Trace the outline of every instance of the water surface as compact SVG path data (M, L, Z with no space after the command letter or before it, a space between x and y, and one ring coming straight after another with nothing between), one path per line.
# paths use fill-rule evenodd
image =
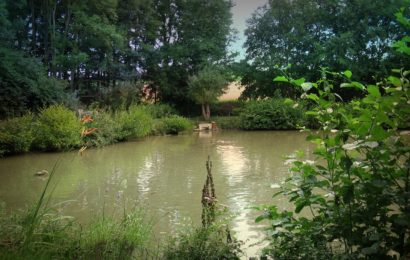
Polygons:
M149 137L141 140L113 145L98 149L88 149L81 157L77 152L28 154L0 159L0 201L4 201L9 210L15 210L32 204L39 196L46 182L44 178L35 177L33 173L45 169L50 171L58 160L52 204L66 202L58 207L62 214L74 216L83 222L87 222L91 217L101 213L115 215L131 205L139 205L145 208L149 217L155 224L154 229L157 236L175 231L181 223L192 222L199 225L201 212L201 192L206 176L205 162L209 154L213 164L213 172L217 198L220 203L226 205L235 215L232 227L238 238L245 241L245 251L252 256L260 246L252 247L248 246L264 238L262 228L253 222L258 213L249 209L250 206L267 203L274 203L283 208L289 206L278 197L274 202L271 198L276 189L276 185L289 176L283 158L297 150L303 150L309 155L311 147L305 140L305 135L295 131L248 132L240 131L223 131L215 133L198 133L176 136Z

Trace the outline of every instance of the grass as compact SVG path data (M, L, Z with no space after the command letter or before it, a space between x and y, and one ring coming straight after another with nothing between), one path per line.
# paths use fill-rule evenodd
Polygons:
M223 216L226 211L219 210L215 219L206 226L198 227L190 226L180 232L175 236L165 238L166 243L156 247L152 244L152 225L146 220L143 210L137 209L128 212L124 209L122 217L117 219L107 218L104 214L94 217L89 225L83 225L73 218L68 216L63 216L49 206L49 202L56 186L52 187L55 179L58 163L56 163L49 175L47 181L37 202L30 209L11 214L6 213L4 205L0 205L0 259L148 259L237 259L241 252L240 248L241 244L232 237L228 228L229 219Z
M82 225L72 217L62 216L48 206L53 191L50 187L55 175L57 163L50 174L38 201L31 209L12 214L6 214L4 206L0 207L0 259L124 259L129 259L145 255L151 232L151 225L145 221L143 211L138 209L128 213L124 210L122 218L118 220L103 217L97 217L88 225Z

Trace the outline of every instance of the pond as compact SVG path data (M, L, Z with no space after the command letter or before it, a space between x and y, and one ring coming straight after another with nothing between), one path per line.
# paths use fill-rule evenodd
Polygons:
M150 137L140 140L113 145L98 149L90 149L85 151L81 157L78 152L56 153L36 153L10 157L0 159L0 201L5 201L7 210L13 210L33 204L39 197L46 182L46 178L36 177L35 173L44 169L50 171L57 162L56 174L52 187L55 188L52 197L51 205L59 203L57 207L62 214L74 216L84 223L97 214L120 215L124 209L135 205L144 207L149 217L153 222L156 237L160 237L176 230L181 225L190 221L200 226L201 216L201 192L206 176L205 163L209 154L213 165L213 171L216 193L219 203L227 206L234 215L232 227L238 238L245 242L244 248L249 257L254 255L260 246L249 246L262 240L264 233L260 225L255 224L254 220L258 213L250 209L249 206L267 203L275 203L281 207L289 207L281 198L271 199L272 195L277 189L277 185L288 176L287 167L284 163L284 156L291 154L296 150L302 150L310 155L312 147L305 140L305 134L295 131L246 132L242 131L221 131L197 133L175 136Z

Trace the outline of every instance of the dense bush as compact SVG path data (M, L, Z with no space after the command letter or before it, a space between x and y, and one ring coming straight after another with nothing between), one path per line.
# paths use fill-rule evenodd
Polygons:
M11 119L5 121L0 124L0 156L4 154L10 154L26 152L30 150L32 143L34 139L33 132L33 127L34 119L32 114L27 114L24 116Z
M81 131L82 127L81 123L74 112L61 105L54 105L41 110L36 123L34 135L35 135L34 146L40 150L65 150L77 147L81 144Z
M154 131L155 133L160 134L177 134L180 132L191 129L192 125L191 121L183 117L174 115L174 116L167 117L157 120L155 124Z
M305 106L302 102L296 103L288 99L269 99L265 100L250 101L246 103L240 115L241 119L241 127L246 130L280 130L295 129L299 126L304 126L306 123Z
M410 255L410 150L399 130L399 126L404 119L410 118L410 88L409 71L397 70L395 75L389 77L377 85L366 85L350 80L351 72L337 73L323 71L324 77L315 83L299 83L307 93L303 96L316 103L315 107L307 113L315 117L320 124L320 131L310 134L306 139L316 144L314 160L301 160L302 152L290 157L287 161L290 165L290 175L276 195L283 194L294 204L295 212L281 211L275 206L263 206L264 213L256 220L269 219L271 244L266 251L275 259L408 259ZM357 89L363 93L363 98L349 102L348 106L335 102L341 97L334 91L333 78L345 81L340 87ZM311 214L297 215L305 209Z
M241 122L241 118L238 116L226 116L224 117L214 117L210 120L213 121L214 121L219 129L240 129L242 126Z
M128 110L120 110L115 113L114 118L117 127L118 140L122 141L145 136L149 134L152 130L153 125L153 121L151 116L143 107L135 105L131 105Z
M96 131L89 135L84 137L83 138L87 146L95 146L99 147L103 146L117 142L120 138L120 130L111 112L102 110L100 111L94 111L92 118L92 122L88 123L88 127L92 128L96 128Z
M171 106L167 104L161 104L157 103L159 104L148 104L144 105L144 107L149 114L155 119L167 117L177 114L177 111Z

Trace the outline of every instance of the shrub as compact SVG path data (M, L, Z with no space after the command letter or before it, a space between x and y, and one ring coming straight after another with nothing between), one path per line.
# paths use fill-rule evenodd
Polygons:
M409 95L410 95L409 71L400 70L377 85L366 85L350 80L351 72L335 73L323 70L324 77L315 83L300 83L306 92L305 97L316 103L315 107L308 113L316 117L320 125L320 131L310 133L307 139L317 145L314 151L315 161L302 159L303 153L289 157L290 175L276 195L285 194L294 205L295 213L286 211L281 212L274 206L263 206L264 212L257 220L268 219L271 224L271 245L268 250L274 259L400 259L409 259L410 231L410 175L409 171L410 159L410 149L400 134L399 127L402 120L410 117ZM333 83L341 79L346 82L341 87L357 89L363 93L363 98L351 101L348 106L334 102L341 97L333 91ZM309 218L298 215L304 209L311 213Z
M246 103L240 115L241 119L241 127L246 130L274 130L295 129L299 126L302 126L306 124L306 117L304 113L305 107L303 103L296 103L288 99L268 99L266 100L250 101Z
M53 150L65 150L77 147L81 144L81 133L82 125L80 121L73 112L61 105L53 105L40 111L35 129L35 138L34 142L35 148L46 151Z
M211 120L215 122L218 128L223 129L240 129L242 125L241 122L240 117L238 116L227 116L225 117L213 117Z
M114 116L114 120L117 127L118 139L119 141L124 140L128 140L134 138L142 137L147 135L152 132L153 122L152 118L148 112L141 106L131 105L128 110L121 110L116 112Z
M144 105L144 107L149 114L155 119L167 117L177 114L177 112L174 108L167 104L146 104L148 105Z
M17 153L28 152L31 146L34 139L33 132L33 124L34 120L33 115L29 113L24 116L11 119L5 121L1 123L0 128L0 155L7 154L13 154Z
M120 138L119 133L119 128L116 124L111 113L107 111L99 111L93 113L93 121L89 124L89 128L90 127L98 129L90 135L85 137L84 138L87 145L99 147L117 142Z
M156 122L155 129L154 131L157 133L164 134L177 134L181 132L192 128L192 124L191 121L183 117L179 116L173 116L169 117L163 118Z

